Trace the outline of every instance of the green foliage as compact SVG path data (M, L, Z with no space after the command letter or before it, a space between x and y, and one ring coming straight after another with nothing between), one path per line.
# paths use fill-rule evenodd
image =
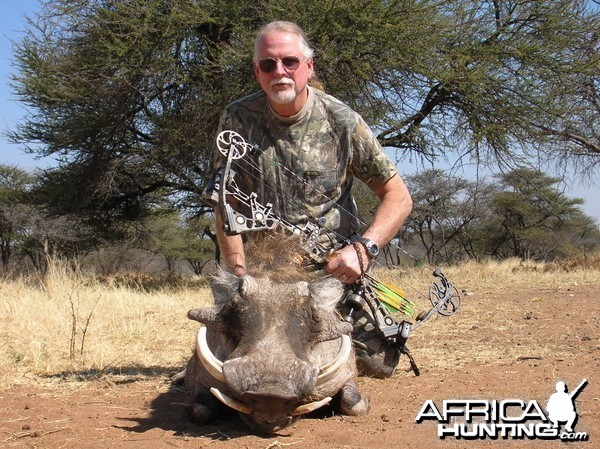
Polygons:
M255 33L270 20L292 20L303 26L315 49L315 71L327 90L363 114L383 144L395 148L398 157L442 158L457 151L474 161L514 168L533 156L546 162L573 163L590 171L597 167L599 153L598 122L599 14L584 0L402 0L392 1L370 0L274 0L269 2L208 0L60 0L44 2L39 16L31 20L23 40L16 44L13 90L31 112L9 137L22 144L37 143L27 151L60 159L59 166L42 174L28 198L48 225L34 242L39 251L52 238L78 232L80 248L126 236L131 226L149 218L167 202L190 216L199 216L209 211L199 197L210 174L211 151L220 113L229 102L258 89L251 64ZM535 226L519 220L519 215L559 213L540 200L532 206L513 202L509 194L497 199L496 208L515 243L509 251L500 243L491 247L485 235L475 230L488 227L493 234L498 231L479 208L481 187L460 182L443 195L431 196L430 211L416 211L422 222L412 229L426 244L431 258L483 254L532 253L518 243L532 238ZM544 220L544 226L574 226L567 203L561 216ZM459 248L434 244L440 231L460 243ZM369 221L371 202L366 196L363 221ZM62 246L74 251L76 237L71 235ZM164 252L183 250L164 246Z
M480 253L477 247L478 243L474 237L475 231L482 221L486 219L489 209L487 205L490 197L494 192L494 187L483 182L479 183L448 175L444 171L437 169L430 169L418 174L408 177L407 182L414 204L413 211L406 225L405 234L412 234L422 243L425 249L425 255L430 263L443 259L449 261L457 260L466 257L478 257ZM411 236L404 236L405 241Z
M489 252L495 256L505 256L509 255L529 259L546 259L564 255L574 243L573 237L592 230L591 223L582 220L583 216L578 206L584 202L580 199L569 199L557 189L558 178L551 177L530 169L519 169L499 176L501 191L493 199L491 206L494 211L495 223L490 227L494 236Z
M597 71L598 14L588 9L584 0L531 0L482 2L471 0L328 1L296 0L257 2L169 0L94 1L64 0L47 2L16 48L15 92L32 112L12 135L13 141L42 143L29 151L63 158L59 171L48 181L58 196L66 197L72 183L80 190L69 212L94 215L96 221L114 222L128 215L142 217L147 210L146 196L157 191L181 205L200 213L207 211L198 198L209 174L210 154L220 111L232 100L257 89L251 66L254 35L261 25L276 18L295 21L304 27L316 50L316 72L329 91L356 108L379 133L380 140L404 155L413 152L432 159L460 148L478 160L483 158L505 163L518 154L536 149L554 160L590 159L594 166L600 153L593 124L598 122Z
M63 163L57 172L49 174L48 184L60 196L67 197L74 184L79 191L75 201L59 205L74 212L94 214L98 220L113 221L123 215L144 216L144 196L160 190L166 195L198 194L205 182L214 132L221 109L233 98L250 90L252 73L248 43L243 51L232 46L243 26L243 21L233 24L232 10L220 2L160 1L137 1L127 2L100 1L96 2L63 1L46 3L41 16L15 53L22 73L15 78L17 93L35 112L13 136L14 140L43 142L40 151L45 155L64 155ZM202 208L196 197L194 207ZM111 213L121 210L114 218Z
M145 220L139 246L164 256L166 261L169 273L173 273L175 269L175 263L179 260L185 260L190 263L196 274L200 274L203 265L213 258L214 246L211 240L205 237L205 232L202 226L208 226L207 220L183 220L181 214L175 211L162 210Z
M30 173L17 167L0 164L0 204L2 207L13 206L23 201L26 194L33 182L34 178Z
M25 171L15 167L4 165L0 165L0 253L3 271L7 269L14 247L23 237L23 231L27 222L29 207L22 203L33 181L33 177Z

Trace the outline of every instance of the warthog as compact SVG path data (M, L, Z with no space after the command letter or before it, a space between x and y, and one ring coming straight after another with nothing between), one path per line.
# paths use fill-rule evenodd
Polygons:
M333 278L323 278L312 281L275 281L267 276L237 276L221 271L212 284L215 306L189 310L188 317L206 325L199 330L195 350L186 368L185 385L192 394L187 409L191 419L201 424L212 421L228 408L236 409L254 432L273 433L293 423L299 416L317 409L330 402L334 396L339 398L339 412L348 415L366 415L369 410L369 397L361 397L354 380L356 373L356 363L349 335L353 327L339 317L335 309L343 293L341 282Z

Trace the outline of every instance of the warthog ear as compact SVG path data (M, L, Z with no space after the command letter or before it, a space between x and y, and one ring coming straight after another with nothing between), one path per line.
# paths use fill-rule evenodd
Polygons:
M318 320L318 330L317 341L323 341L332 340L340 337L340 335L349 334L352 330L352 325L340 319L335 312L336 306L341 299L344 293L343 285L340 281L332 277L325 277L313 282L308 285L311 297L315 304L317 310Z
M317 305L321 308L327 311L332 311L336 308L336 304L340 301L344 292L342 284L340 281L332 277L323 277L309 284L308 288L311 296Z

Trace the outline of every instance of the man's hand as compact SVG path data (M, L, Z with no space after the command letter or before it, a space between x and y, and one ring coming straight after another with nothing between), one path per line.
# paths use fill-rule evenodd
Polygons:
M352 284L360 278L363 272L367 269L369 261L366 250L361 243L356 245L349 245L331 254L328 258L328 263L324 270L331 274L345 284ZM362 260L363 267L361 271L360 260ZM360 259L357 250L361 252Z

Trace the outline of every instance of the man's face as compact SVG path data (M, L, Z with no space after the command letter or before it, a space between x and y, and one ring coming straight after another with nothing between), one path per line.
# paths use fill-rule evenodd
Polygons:
M300 49L300 38L294 34L278 31L264 35L259 44L258 59L259 63L254 65L255 76L270 100L273 109L281 115L290 116L300 111L306 100L307 96L306 86L312 74L313 62L311 58L305 58ZM260 70L260 61L272 59L266 66L270 71ZM299 61L297 68L291 70L289 62Z

